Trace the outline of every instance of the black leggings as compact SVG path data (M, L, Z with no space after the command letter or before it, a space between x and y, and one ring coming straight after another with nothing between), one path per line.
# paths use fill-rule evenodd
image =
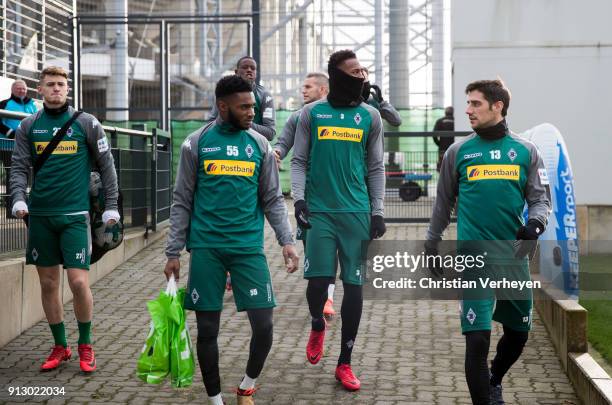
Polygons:
M464 334L466 339L465 370L466 378L470 394L474 405L489 405L489 391L490 387L489 378L489 371L487 363L487 359L490 345L490 330L470 331Z
M504 326L503 329L504 333L498 342L496 355L491 364L491 384L496 385L501 384L502 379L510 368L519 358L528 339L528 332L514 330Z
M196 311L198 333L197 344L197 355L206 391L209 396L215 396L221 392L219 369L219 353L217 339L218 338L221 311ZM251 378L257 378L260 374L272 345L273 337L273 308L246 310L251 325L252 333L249 355L246 370L246 375Z
M504 326L504 333L498 343L496 355L491 364L491 376L489 376L489 369L487 363L490 344L490 331L486 330L469 332L465 333L466 341L466 349L465 366L466 378L471 396L474 404L487 404L489 400L489 393L490 385L496 385L501 384L502 379L509 369L519 358L528 339L528 332L520 332Z
M350 364L352 351L358 330L362 313L363 301L363 286L343 283L344 294L341 308L342 326L341 349L338 364ZM328 286L334 279L330 277L318 277L309 279L306 294L310 312L312 319L312 329L319 331L323 330L325 326L323 318L323 311L327 295Z

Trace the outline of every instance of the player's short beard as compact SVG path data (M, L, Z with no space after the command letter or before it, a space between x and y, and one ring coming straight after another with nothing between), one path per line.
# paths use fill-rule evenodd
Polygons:
M249 129L249 126L243 126L238 118L233 114L231 109L228 109L228 122L235 128L241 130L245 130Z

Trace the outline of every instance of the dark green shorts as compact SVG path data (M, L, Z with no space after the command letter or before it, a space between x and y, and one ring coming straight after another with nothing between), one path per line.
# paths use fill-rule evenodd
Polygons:
M494 320L516 331L527 331L531 330L533 301L531 288L526 288L522 290L514 289L499 289L495 290L490 288L473 291L464 291L464 298L461 303L461 321L462 333L479 330L490 330ZM488 265L484 276L498 281L504 278L508 280L526 281L530 280L528 265L522 266L496 265Z
M28 244L26 254L26 263L46 267L62 264L66 268L72 268L89 269L91 252L91 238L89 217L87 213L74 215L39 216L29 215L28 236Z
M275 307L275 300L268 265L262 248L197 248L191 250L189 278L184 304L185 308L198 311L222 311L226 280L226 273L229 272L232 280L232 288L237 310L242 311L250 309L269 308Z
M304 267L304 278L325 277L336 277L337 260L340 264L341 278L346 284L362 285L365 274L365 267L361 266L367 252L365 248L369 239L370 213L312 213L309 219L312 226L307 233Z

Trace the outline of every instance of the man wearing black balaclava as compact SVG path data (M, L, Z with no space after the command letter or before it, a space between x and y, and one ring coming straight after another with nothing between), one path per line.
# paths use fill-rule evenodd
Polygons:
M308 362L317 364L323 355L326 324L323 314L329 284L336 278L336 256L339 260L344 293L341 309L342 326L341 349L335 373L336 377L348 391L358 390L362 385L351 369L351 357L362 313L364 270L361 261L365 241L381 237L385 232L383 201L385 188L382 121L378 111L361 100L364 79L363 68L353 51L343 50L331 55L328 64L330 91L327 98L306 105L302 110L297 127L291 168L292 190L295 201L295 215L299 226L308 230L304 266L304 277L308 280L307 299L312 320L312 327L306 350Z

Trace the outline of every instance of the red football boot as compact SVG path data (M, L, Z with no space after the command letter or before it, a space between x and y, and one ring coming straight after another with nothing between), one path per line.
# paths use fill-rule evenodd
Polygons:
M80 361L80 367L82 371L86 373L90 373L96 370L96 364L95 355L91 344L78 344L78 350Z
M70 359L72 354L70 347L64 347L60 345L55 345L53 348L51 353L44 363L41 365L40 370L43 371L50 371L55 369L59 366L62 361L66 361Z
M350 364L341 364L336 368L335 375L336 379L341 382L344 388L349 391L355 391L360 389L361 384L359 380L353 373Z
M306 349L307 359L312 364L317 364L323 356L324 352L324 345L325 331L327 324L325 321L325 328L321 331L317 331L311 330L309 338Z

